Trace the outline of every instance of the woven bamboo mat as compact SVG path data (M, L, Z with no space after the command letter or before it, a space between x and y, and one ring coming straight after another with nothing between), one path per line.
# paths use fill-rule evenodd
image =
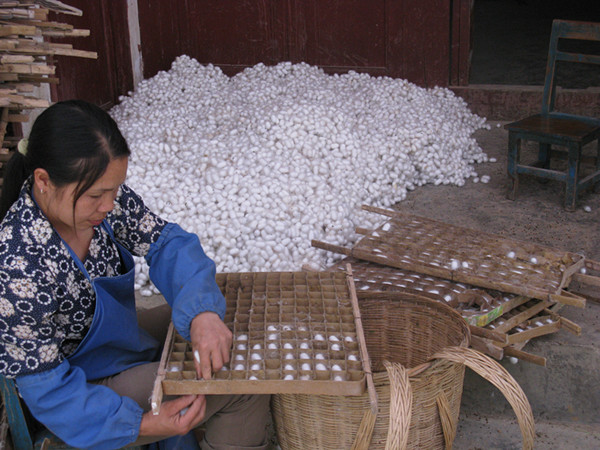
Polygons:
M190 344L180 337L172 328L166 342L159 371L162 393L169 395L198 394L256 394L297 393L323 395L360 395L364 393L366 384L361 355L361 347L364 337L357 331L348 276L341 272L285 272L281 273L230 273L217 275L217 282L226 299L227 307L225 322L233 332L233 342L230 362L210 380L197 380L196 375L193 350Z
M584 307L585 298L564 291L573 276L585 266L585 258L580 255L538 245L533 243L514 240L491 234L452 225L405 213L369 207L363 209L389 216L389 220L376 230L365 232L365 236L350 250L342 249L342 253L364 260L492 290ZM332 251L339 251L339 247L313 241L313 245Z

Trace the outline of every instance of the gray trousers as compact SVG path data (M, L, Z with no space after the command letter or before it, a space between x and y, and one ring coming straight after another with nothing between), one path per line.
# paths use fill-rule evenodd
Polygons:
M200 444L201 449L227 450L236 449L268 449L267 429L270 395L206 395L206 415L200 427L205 431ZM109 387L120 395L132 398L146 411L151 410L150 399L159 364L155 362L137 366L110 377L97 380L93 382ZM164 344L171 315L171 309L167 304L137 313L139 325L160 342ZM134 444L141 445L161 440L157 437L142 437Z

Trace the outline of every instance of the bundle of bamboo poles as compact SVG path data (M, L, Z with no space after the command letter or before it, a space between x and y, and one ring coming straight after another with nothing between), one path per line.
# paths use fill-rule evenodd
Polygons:
M73 49L72 44L45 42L45 38L62 37L82 37L89 36L89 30L75 29L72 25L48 20L49 11L74 15L82 15L82 11L56 0L26 0L6 1L0 0L0 141L2 145L0 152L0 174L3 178L3 166L15 149L20 137L7 132L9 123L21 123L29 121L29 112L35 108L43 108L49 106L48 100L36 96L35 87L45 83L58 83L58 78L54 76L56 68L53 62L53 55L61 55L96 59L98 53Z

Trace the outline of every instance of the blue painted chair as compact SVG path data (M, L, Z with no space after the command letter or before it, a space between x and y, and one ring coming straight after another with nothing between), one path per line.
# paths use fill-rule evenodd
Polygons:
M49 430L40 426L36 426L23 409L13 380L0 376L0 391L5 409L11 437L14 450L45 450L68 449L74 449L52 434ZM145 447L135 446L133 447L128 447L128 450L141 450Z
M515 200L520 174L532 175L548 180L556 180L565 183L565 194L564 203L566 211L574 211L579 194L586 189L597 184L600 180L600 118L585 117L562 113L555 111L555 101L556 93L555 76L558 62L600 64L600 55L596 54L567 52L559 49L559 42L566 39L581 41L600 41L600 23L554 20L551 34L543 95L541 114L534 115L504 126L509 132L507 171L512 183L507 196L510 200ZM521 163L521 141L533 141L538 143L538 161L529 165ZM596 157L582 156L582 149L585 145L596 141L598 148ZM567 161L566 170L550 169L551 158L559 158ZM580 164L592 160L592 171L582 178Z

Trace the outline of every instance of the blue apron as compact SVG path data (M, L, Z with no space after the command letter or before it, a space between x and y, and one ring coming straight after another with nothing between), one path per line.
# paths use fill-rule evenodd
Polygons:
M67 358L70 364L81 368L89 381L114 375L134 366L158 360L161 344L138 326L134 291L135 265L132 256L128 250L115 240L111 226L104 220L102 225L118 248L123 266L123 274L111 277L97 277L92 281L82 262L67 245L80 270L90 280L96 294L96 304L93 320L88 332L74 353ZM193 431L183 436L175 436L147 446L152 450L199 450Z
M83 264L71 249L67 246L82 273L90 280L96 294L96 304L92 323L89 330L74 353L67 358L70 364L81 368L89 381L113 375L140 364L156 361L160 350L160 343L138 326L134 290L135 266L132 256L128 250L116 241L110 225L104 220L102 225L118 248L121 257L123 268L121 275L110 277L98 277L92 280Z

